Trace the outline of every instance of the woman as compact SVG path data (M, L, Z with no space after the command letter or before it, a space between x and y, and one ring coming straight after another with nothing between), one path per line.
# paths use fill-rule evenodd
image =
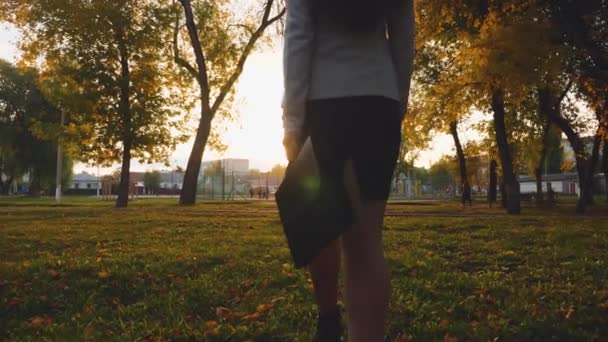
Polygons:
M392 176L398 154L401 138L400 129L408 98L414 51L414 0L288 0L284 52L284 143L289 161L294 159L306 137L310 136L322 176L322 182L343 183L346 162L352 162L360 199L355 205L355 222L341 238L345 262L345 295L349 341L382 341L390 292L387 268L383 253L381 229ZM338 341L342 333L338 305L338 275L340 263L340 241L335 241L310 264L319 317L316 339L322 341Z

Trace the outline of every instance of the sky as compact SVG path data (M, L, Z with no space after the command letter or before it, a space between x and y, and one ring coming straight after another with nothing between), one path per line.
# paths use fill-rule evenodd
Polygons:
M286 164L282 143L281 99L283 90L282 81L282 60L280 46L256 52L250 56L245 66L244 71L237 85L236 100L237 118L232 122L219 122L222 141L229 147L222 155L214 151L205 150L204 160L212 160L220 158L244 158L250 160L250 167L266 171L276 164ZM437 135L430 144L429 149L421 152L415 164L421 167L428 167L443 155L453 153L453 141L449 135ZM16 46L19 36L15 28L5 24L0 24L0 58L15 62L19 54ZM180 166L185 169L191 147L191 141L177 147L170 159L172 167ZM167 168L161 164L142 164L132 161L132 171L145 171ZM108 169L100 169L82 164L76 164L75 173L86 171L93 173L105 173L115 169L118 165ZM461 133L461 139L465 142L475 138L476 132L466 131Z

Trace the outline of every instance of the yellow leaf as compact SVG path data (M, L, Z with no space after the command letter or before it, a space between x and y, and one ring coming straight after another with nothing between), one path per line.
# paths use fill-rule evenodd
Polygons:
M257 306L256 311L260 313L265 311L273 307L273 304L261 304Z
M256 312L251 314L243 316L243 319L246 320L255 320L261 317L261 314L258 312Z
M109 277L110 275L111 274L107 271L101 271L97 273L98 278L103 279L105 279Z

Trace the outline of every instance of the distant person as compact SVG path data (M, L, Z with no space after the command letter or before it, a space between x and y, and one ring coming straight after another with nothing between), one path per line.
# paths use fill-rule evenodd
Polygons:
M390 291L388 273L382 246L382 227L385 208L401 140L401 123L406 112L414 54L414 8L412 0L287 0L287 10L284 51L284 143L288 159L294 160L307 137L310 136L321 174L321 185L343 183L345 162L352 160L361 196L361 205L355 208L355 223L342 237L346 268L345 291L349 341L383 341ZM338 304L338 277L340 261L340 245L337 239L313 261L310 267L319 314L315 340L320 341L338 341L342 333L340 311Z

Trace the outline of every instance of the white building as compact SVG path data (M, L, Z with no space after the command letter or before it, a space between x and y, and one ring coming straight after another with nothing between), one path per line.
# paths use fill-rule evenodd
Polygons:
M184 176L184 172L174 171L161 171L161 177L160 188L163 189L181 190L183 184Z
M97 194L99 188L101 190L101 180L97 177L82 171L82 173L73 176L71 183L69 187L69 191L73 193L87 193L92 195Z
M565 194L578 195L580 190L578 177L576 173L566 173L562 174L551 174L542 176L542 191L547 192L548 183L550 185L552 190L557 193ZM536 193L536 178L529 176L519 176L520 186L520 193Z

